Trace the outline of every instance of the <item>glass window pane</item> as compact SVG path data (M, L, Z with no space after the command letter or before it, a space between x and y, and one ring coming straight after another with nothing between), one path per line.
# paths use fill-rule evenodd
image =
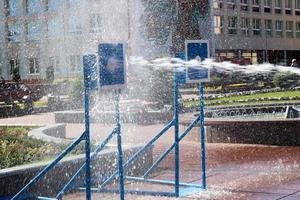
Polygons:
M27 13L31 14L36 13L38 13L40 10L40 1L38 0L27 0L26 3L26 7Z
M6 13L10 16L18 16L19 14L19 1L17 0L8 0L7 3L7 9L8 13Z
M27 36L28 40L38 40L40 36L40 23L39 25L38 21L31 21L27 23Z
M48 0L47 3L47 10L52 11L58 10L60 5L60 0Z
M9 41L19 41L20 37L20 27L18 23L16 22L10 22L12 23L8 23L7 27L8 27L7 37Z

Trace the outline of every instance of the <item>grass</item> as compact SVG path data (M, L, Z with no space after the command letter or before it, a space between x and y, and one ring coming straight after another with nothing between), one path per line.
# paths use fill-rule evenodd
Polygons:
M277 99L284 98L300 98L300 91L279 91L281 92L276 92L260 93L247 95L239 96L223 97L214 99L206 100L205 99L205 104L210 105L210 104L227 105L247 105L251 104L278 103L286 103L290 101L286 100L264 100L267 98L279 98ZM183 103L184 107L189 107L194 106L199 104L199 101L186 101L184 102ZM293 102L300 102L300 100L293 100ZM250 101L248 102L237 102L239 101Z

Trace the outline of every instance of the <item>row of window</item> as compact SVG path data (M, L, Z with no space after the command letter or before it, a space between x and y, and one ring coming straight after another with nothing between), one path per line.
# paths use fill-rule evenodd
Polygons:
M58 10L61 5L64 2L61 0L26 0L24 1L25 5L23 7L21 3L23 1L19 0L5 0L5 7L6 15L9 16L19 16L21 12L21 8L22 10L24 8L26 13L29 14L34 14L45 11L53 11ZM80 0L66 0L66 7L69 8L78 7L80 4Z
M237 9L237 2L235 1L239 1L240 10L243 11L247 11L252 10L252 12L257 12L272 13L272 0L231 0L227 0L227 8L232 10ZM295 16L296 15L300 15L300 0L294 0L294 5L293 7L292 2L293 0L274 0L274 13L276 14L280 14L284 13L288 15L292 15L292 9L294 9ZM215 0L214 3L214 8L222 9L224 7L223 3L224 4L223 0ZM250 1L252 3L250 8ZM263 9L260 8L262 7Z
M69 66L68 68L71 73L80 72L82 71L82 63L81 56L79 55L69 55L66 59L67 66ZM28 68L28 73L32 75L39 74L40 72L40 63L38 58L34 57L30 57L26 60ZM49 57L47 66L53 68L55 73L61 73L60 58L59 56L52 56L54 57ZM18 59L10 59L9 62L9 69L10 73L12 73L14 69L20 70L20 60Z
M39 40L41 37L42 24L40 20L36 20L32 19L27 21L25 25L25 29L28 41L29 40ZM56 17L48 19L47 24L47 37L51 37L49 38L60 36L63 34L63 29L64 31L63 23L64 25L62 18L58 17ZM20 41L21 31L21 27L19 22L17 21L9 21L11 22L7 22L7 35L8 41L13 41L15 42ZM82 27L80 19L78 16L69 16L67 22L67 27L66 29L68 33L73 34L81 34L82 32ZM101 22L101 18L99 14L91 14L89 18L90 32L91 32L95 33L100 31Z
M267 19L264 20L256 18L249 19L251 18L243 17L239 18L235 16L228 16L227 27L227 32L225 32L224 25L224 16L215 16L215 34L221 34L225 33L230 34L237 34L240 29L240 34L246 36L250 36L252 31L252 35L257 36L261 36L263 30L266 37L276 37L280 38L284 37L284 30L286 38L300 38L300 21L287 21ZM285 24L285 30L283 28Z

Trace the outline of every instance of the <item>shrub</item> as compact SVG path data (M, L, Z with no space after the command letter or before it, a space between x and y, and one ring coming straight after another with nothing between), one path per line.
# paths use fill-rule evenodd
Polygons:
M273 78L273 84L277 87L284 88L288 88L293 87L297 85L300 77L296 74L288 72L279 72L275 74Z
M68 94L70 101L71 105L76 108L81 107L83 104L83 80L79 78L75 78L77 79L71 80L70 85L69 94Z

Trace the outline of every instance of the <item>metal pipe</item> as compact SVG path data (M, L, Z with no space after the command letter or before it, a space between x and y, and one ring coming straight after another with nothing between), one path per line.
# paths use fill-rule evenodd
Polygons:
M126 179L131 180L145 182L151 183L155 183L165 185L175 185L175 182L171 181L162 180L154 179L148 179L137 177L126 176ZM180 182L179 184L180 186L191 187L202 188L202 186L198 184L184 183Z
M165 133L173 124L173 120L172 120L163 128L161 130L158 134L139 150L128 160L126 162L123 166L123 168L126 168L129 164L131 162L138 158L136 157L138 156L147 148L151 145ZM112 181L115 176L117 175L118 171L115 171L107 180L103 182L103 184L99 186L100 190L102 188L111 181Z
M201 81L199 84L199 88L200 106L200 140L201 148L200 146L201 156L201 167L202 185L203 189L206 189L206 165L205 144L205 140L204 123L204 104L203 87Z
M25 186L14 196L13 196L11 200L15 200L19 199L22 194L34 184L41 178L51 169L66 155L78 145L85 137L85 131L78 139L71 144L60 154L56 157L54 161L53 161L49 164L40 172L32 179L31 179L29 183Z
M123 173L122 154L122 150L121 131L120 117L119 100L119 95L120 91L116 89L115 94L115 118L117 133L117 138L118 156L118 173L119 179L118 177L119 185L119 190L120 200L124 200L124 190Z
M82 171L86 165L86 163L84 163L79 169L71 178L64 186L59 192L56 196L57 199L61 198L64 193L69 187L73 182L79 175ZM91 160L101 151L113 136L115 134L116 130L117 129L113 129L113 131L105 138L103 142L99 144L91 155Z
M192 122L184 131L179 137L179 141L181 141L189 132L199 121L200 120L200 116L199 116L193 121Z
M177 81L176 70L174 67L173 74L173 110L174 120L173 118L174 124L174 140L175 146L174 145L175 150L174 161L175 170L174 168L175 184L175 191L176 197L179 197L179 155L179 140L178 136L179 130L179 115L178 96L178 86Z
M155 163L146 171L142 177L144 178L149 175L156 166L168 155L175 146L175 143L173 143L171 147L168 148L170 149L167 149Z

